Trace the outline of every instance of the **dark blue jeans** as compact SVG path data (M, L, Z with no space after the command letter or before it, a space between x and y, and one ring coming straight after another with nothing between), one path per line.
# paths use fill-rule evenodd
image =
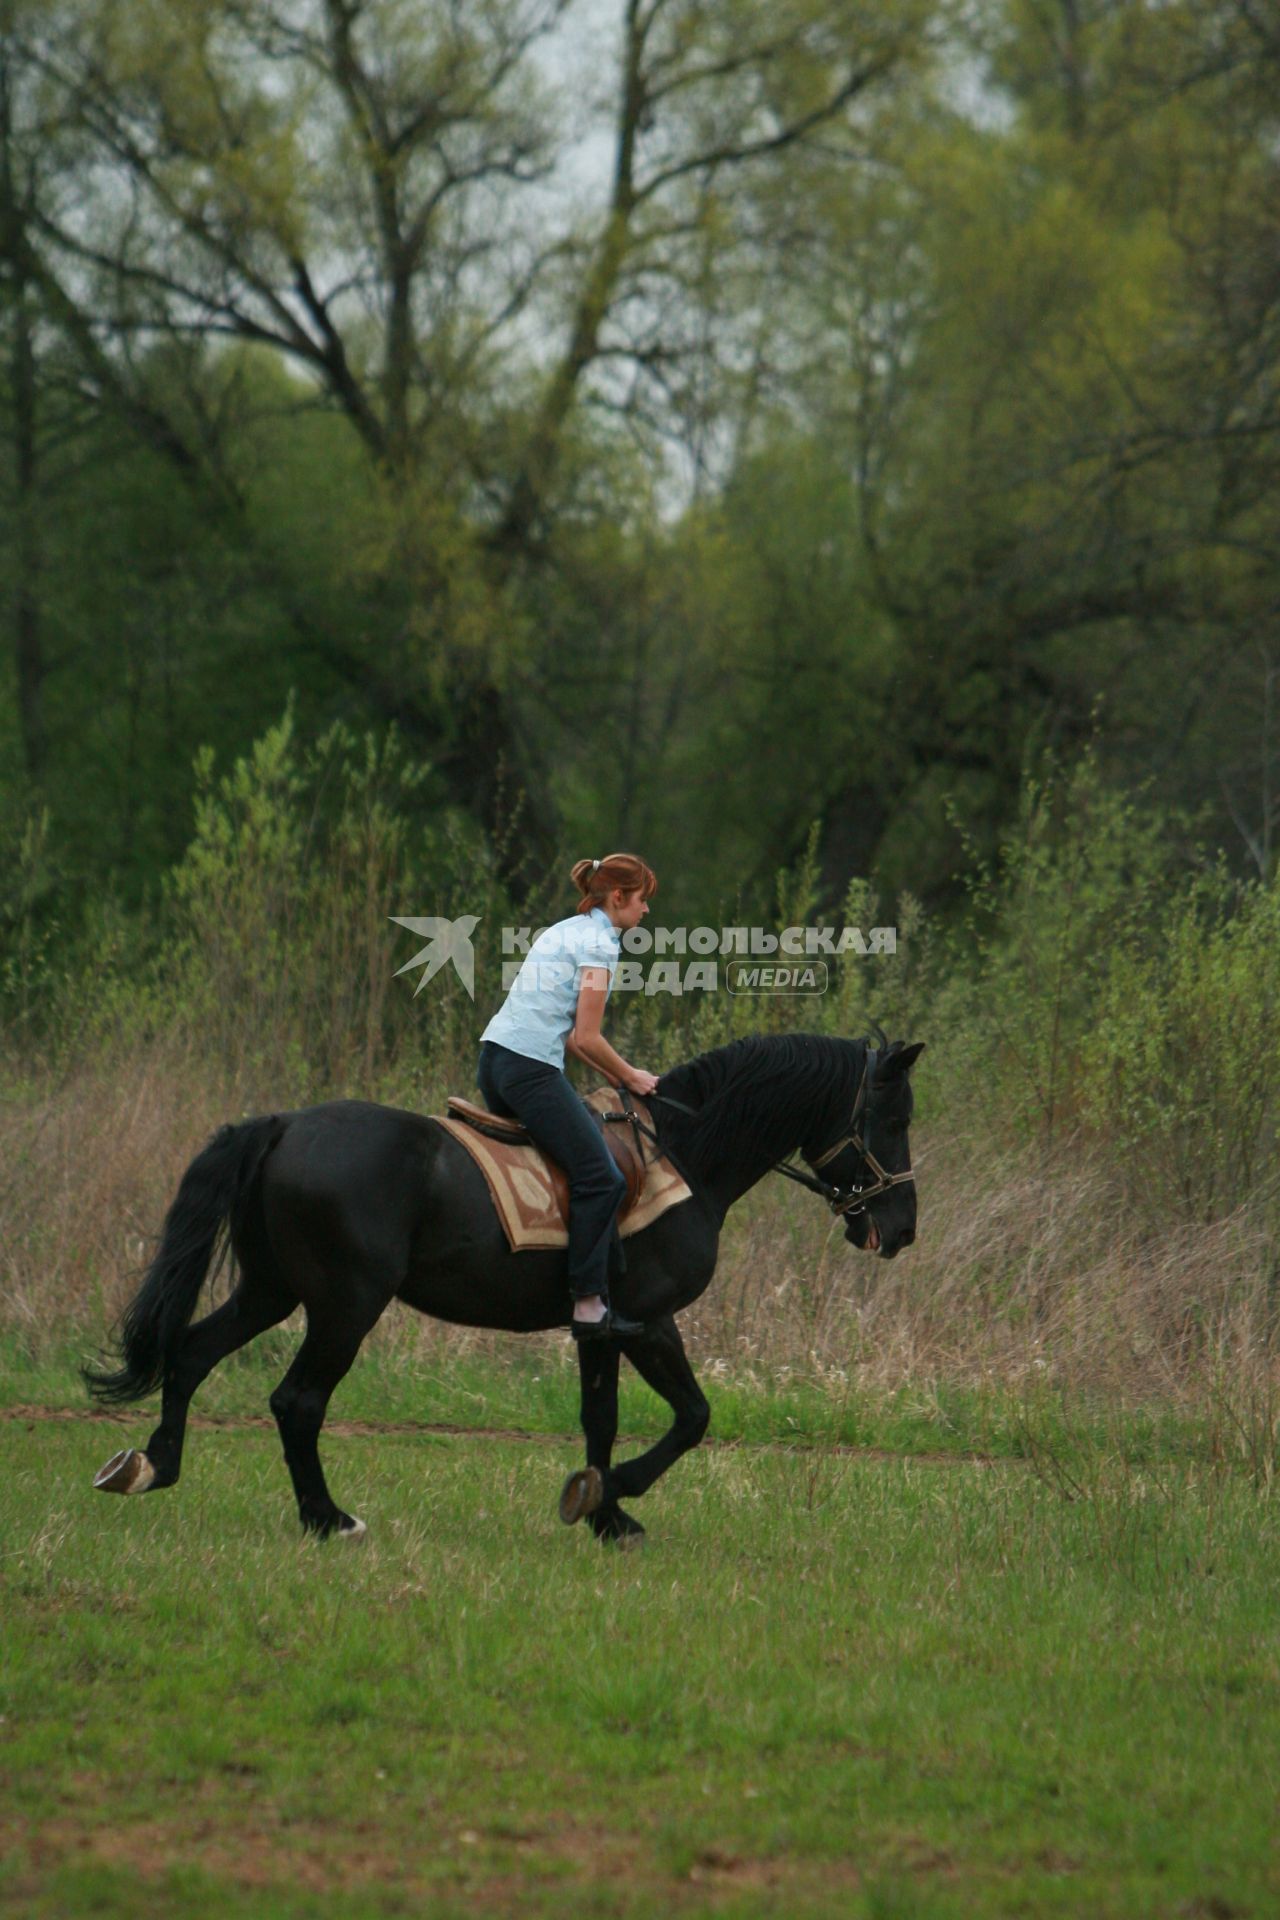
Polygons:
M624 1178L609 1153L599 1127L560 1068L524 1056L489 1040L481 1044L476 1078L489 1111L523 1122L535 1143L566 1172L569 1181L568 1274L570 1292L577 1298L598 1294L608 1297L609 1258L619 1209L626 1190Z

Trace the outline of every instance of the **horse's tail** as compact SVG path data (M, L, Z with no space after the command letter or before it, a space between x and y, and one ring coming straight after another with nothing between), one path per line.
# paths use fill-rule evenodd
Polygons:
M91 1393L101 1401L124 1402L140 1399L160 1385L175 1348L189 1324L216 1249L218 1272L225 1257L230 1236L265 1156L284 1130L287 1121L278 1114L222 1126L187 1168L165 1220L161 1242L138 1291L123 1313L118 1345L123 1364L117 1371L80 1370Z

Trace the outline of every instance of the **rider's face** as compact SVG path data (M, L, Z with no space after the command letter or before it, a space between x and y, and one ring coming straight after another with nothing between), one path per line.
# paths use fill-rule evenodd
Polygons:
M619 889L614 892L611 902L611 918L616 928L622 931L636 927L649 911L649 903L638 889L630 893L624 893Z

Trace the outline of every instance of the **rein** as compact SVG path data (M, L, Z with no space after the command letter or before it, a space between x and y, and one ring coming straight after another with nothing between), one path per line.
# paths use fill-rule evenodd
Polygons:
M621 1123L630 1125L641 1169L647 1166L642 1138L649 1140L657 1153L668 1159L687 1184L691 1184L688 1173L670 1148L663 1148L655 1131L642 1120L633 1106L629 1090L620 1085L612 1087L621 1100L624 1112L602 1112L600 1118L603 1123ZM663 1099L664 1103L690 1114L696 1113L696 1109L687 1107L684 1103L652 1093L644 1097L649 1100Z

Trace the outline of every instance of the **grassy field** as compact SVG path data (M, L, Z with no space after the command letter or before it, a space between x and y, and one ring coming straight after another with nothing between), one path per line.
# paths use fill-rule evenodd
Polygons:
M335 1420L439 1420L525 1430L523 1439L428 1430L335 1431L324 1445L334 1493L371 1526L362 1547L302 1541L274 1433L253 1425L278 1366L227 1366L200 1403L226 1423L194 1430L180 1487L139 1501L93 1494L92 1473L118 1445L145 1440L150 1420L38 1419L20 1407L84 1404L65 1368L9 1366L0 1379L2 1684L0 1696L0 1910L35 1917L496 1915L747 1916L1175 1915L1214 1920L1280 1911L1280 1547L1270 1483L1204 1451L1203 1438L1030 1418L1025 1406L892 1400L822 1416L802 1399L710 1390L723 1443L685 1460L637 1510L651 1530L643 1551L619 1555L554 1518L559 1481L578 1460L569 1372L552 1352L506 1368L480 1356L433 1381L365 1364L341 1392ZM639 1388L624 1403L624 1426L651 1430L658 1412Z

